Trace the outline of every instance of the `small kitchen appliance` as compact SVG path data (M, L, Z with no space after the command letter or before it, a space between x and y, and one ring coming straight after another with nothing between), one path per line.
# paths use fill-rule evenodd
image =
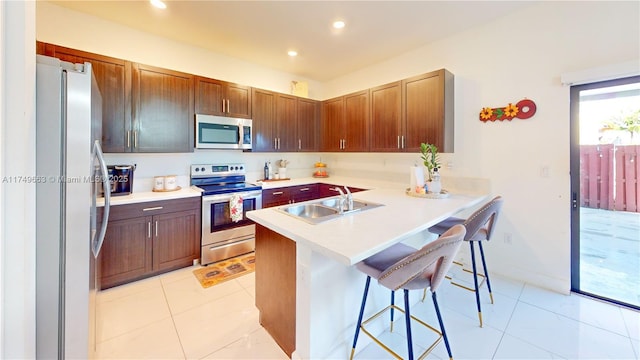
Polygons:
M255 247L255 224L250 220L246 218L246 211L262 209L262 187L258 185L247 183L245 177L246 169L244 164L200 164L191 166L191 185L202 189L202 213L201 264L205 265L254 251ZM238 203L242 204L242 216L232 216L232 209L238 209Z
M210 115L196 114L195 145L196 149L233 149L252 150L252 119L234 118Z
M135 165L108 165L107 168L109 175L109 179L111 186L111 195L116 196L131 195L133 188L133 181L134 175Z

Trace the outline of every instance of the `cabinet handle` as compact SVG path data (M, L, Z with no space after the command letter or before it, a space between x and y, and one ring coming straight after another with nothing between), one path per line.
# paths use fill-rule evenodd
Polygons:
M282 139L278 138L277 137L278 148L277 146L278 150L281 148L280 141Z
M230 113L230 101L229 99L225 100L227 101L227 113Z
M138 146L138 142L137 131L134 131L134 148L137 148Z
M401 138L402 140L401 144L403 149L405 148L405 139L404 134Z
M301 139L299 139L299 150L301 150Z
M331 191L337 192L338 191L337 188L333 187L335 188L329 188L330 192Z
M274 192L271 194L275 196L276 195L281 195L284 193L281 191L276 191L278 192Z
M161 206L157 206L159 207L155 207L145 208L141 211L147 211L160 210L164 208Z
M132 131L128 130L127 131L127 148L130 148L130 132Z
M397 136L397 148L400 149L400 136Z
M151 238L151 221L149 221L148 224L148 238Z
M222 113L223 113L227 112L225 110L225 99L222 99Z
M277 138L274 138L274 149L277 149Z
M303 188L299 189L299 191L308 191L311 189L307 188Z
M156 219L155 224L155 237L158 237L158 222Z

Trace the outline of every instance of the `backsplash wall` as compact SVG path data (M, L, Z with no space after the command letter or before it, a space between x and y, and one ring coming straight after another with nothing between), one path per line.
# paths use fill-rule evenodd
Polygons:
M415 153L257 153L221 150L197 150L193 153L165 153L155 154L121 153L104 154L108 165L135 164L136 168L134 175L134 192L151 191L153 176L178 175L178 185L182 187L189 186L190 166L194 164L221 163L244 163L247 171L247 180L251 182L262 179L264 163L270 161L275 166L276 160L285 159L290 162L287 168L287 176L291 178L310 177L314 170L314 162L321 161L326 163L329 175L353 177L369 177L377 180L409 183L409 167L415 165L421 165L420 153ZM440 162L442 166L440 170L445 188L452 187L459 189L462 185L454 185L454 178L468 175L458 170L456 166L456 155L449 153L440 153Z

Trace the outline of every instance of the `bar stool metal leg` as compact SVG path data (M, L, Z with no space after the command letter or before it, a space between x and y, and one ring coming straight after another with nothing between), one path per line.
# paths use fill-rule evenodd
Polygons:
M478 315L480 323L480 327L484 326L483 325L481 309L480 296L477 275L477 273L475 257L474 247L473 245L474 241L469 241L471 253L472 264L473 276L475 288L475 293L478 312Z
M395 291L392 290L391 293L391 299L390 318L390 332L393 332L394 314L394 305Z
M432 293L432 298L438 319L440 327L445 344L449 357L452 360L453 358L450 346L448 339L442 319L439 307L437 301L437 297L435 292Z
M408 359L413 360L413 348L411 330L411 320L409 304L409 290L405 289L404 290L405 315L407 336L408 350Z
M365 307L367 296L371 278L370 276L367 276L362 302L360 311L357 323L356 330L353 343L352 350L350 355L350 359L353 359L358 338L362 322L363 315Z
M484 254L482 244L482 242L478 242L478 244L480 251L483 268L487 285L487 287L489 292L491 303L492 305L494 302L489 277L489 273L488 273Z

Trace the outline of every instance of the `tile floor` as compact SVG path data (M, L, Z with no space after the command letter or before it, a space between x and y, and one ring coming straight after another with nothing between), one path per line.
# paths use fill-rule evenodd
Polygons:
M253 273L206 289L202 288L192 273L193 266L159 276L103 291L98 294L98 356L103 359L288 359L258 322L258 312L254 305L254 285L255 277ZM461 359L638 359L640 355L640 313L576 295L566 296L498 276L492 275L495 304L491 305L487 293L483 292L483 306L484 328L479 328L473 293L447 283L440 287L438 297L454 357ZM356 359L389 359L389 355L376 345L365 341L356 355ZM418 304L412 308L412 313L431 324L437 324L431 301L428 297L424 304ZM381 336L399 347L402 356L405 342L402 317L398 317L393 335L388 333ZM447 359L446 350L442 342L427 358L433 359ZM414 340L428 338L419 330L414 330ZM422 345L416 341L416 349Z

